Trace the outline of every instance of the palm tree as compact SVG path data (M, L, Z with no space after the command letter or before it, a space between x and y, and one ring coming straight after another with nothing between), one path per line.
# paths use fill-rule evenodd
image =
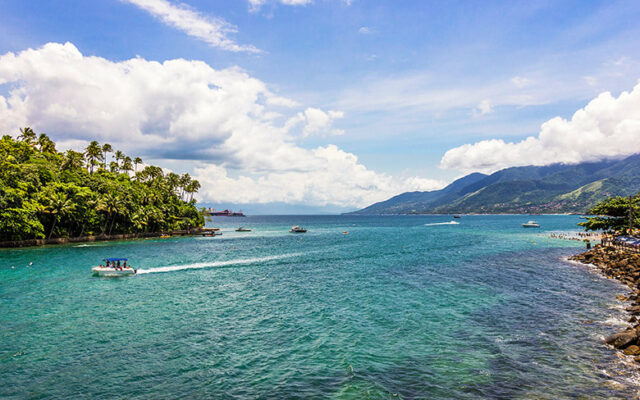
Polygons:
M145 233L146 232L146 228L148 224L148 211L144 208L140 208L131 218L131 222L133 223L134 227L138 232L142 230L144 228Z
M66 193L60 192L54 192L49 199L49 203L46 209L48 213L54 215L53 223L49 234L47 239L50 239L52 235L56 225L60 217L66 215L75 209L75 205Z
M106 169L106 165L107 155L108 152L112 152L113 150L111 145L107 143L104 143L101 149L103 153L103 168Z
M90 142L89 146L86 148L84 153L89 163L90 168L90 172L93 173L93 169L98 163L102 158L102 150L98 142L94 140L94 141Z
M40 147L40 152L43 153L56 153L55 143L44 133L41 133L38 138L37 142Z
M118 150L115 152L115 156L116 162L120 163L118 162L125 157L124 153L122 151Z
M176 190L179 186L180 182L180 177L177 173L170 172L167 176L167 183L169 186L169 190L174 194Z
M30 127L26 127L20 129L21 134L18 137L21 141L33 146L36 141L36 134Z
M132 160L129 156L125 156L121 167L122 170L128 173L129 171L133 170Z
M135 174L137 174L137 166L138 164L142 164L143 160L139 157L135 157L134 161L135 169Z
M184 173L180 178L180 186L182 190L180 196L182 199L184 196L184 194L188 185L191 183L191 178L189 174L188 173Z
M99 210L107 213L108 215L103 232L105 232L110 220L111 220L111 225L109 231L110 236L115 221L115 217L120 211L122 206L122 202L120 198L116 195L111 193L107 193L102 197L101 202L98 207Z
M68 170L81 169L84 165L84 159L83 154L72 150L67 150L64 156L62 166L62 170Z
M190 198L189 201L191 202L193 198L193 194L198 191L201 187L200 183L196 180L192 180L187 186L186 189L185 187L186 192L190 194Z
M119 164L117 162L113 161L111 162L110 163L110 167L109 165L110 172L114 173L118 173L120 168Z

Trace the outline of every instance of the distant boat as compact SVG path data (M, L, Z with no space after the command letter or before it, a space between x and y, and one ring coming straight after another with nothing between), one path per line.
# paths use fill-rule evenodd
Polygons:
M307 231L306 229L297 225L294 225L289 231L289 232L294 233L306 233Z
M98 266L92 268L92 272L94 276L107 277L118 277L134 275L137 273L137 270L131 267L126 265L128 258L107 258L103 260L107 264Z
M461 216L456 214L457 215L453 215L453 218L461 218Z
M235 230L237 232L251 232L251 229L247 229L242 227L240 227Z
M206 212L211 216L216 216L237 217L244 217L247 215L244 215L242 211L236 212L226 209L222 211L217 211L211 208Z
M540 224L535 221L529 221L527 223L523 223L522 226L522 227L527 228L539 228L540 226Z

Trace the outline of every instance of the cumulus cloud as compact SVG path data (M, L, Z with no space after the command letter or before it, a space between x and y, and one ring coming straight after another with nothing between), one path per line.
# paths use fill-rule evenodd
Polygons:
M360 163L356 156L330 144L307 150L300 142L308 135L328 136L343 133L332 125L344 115L341 111L326 111L311 107L301 110L297 102L272 93L264 83L238 68L215 70L204 62L179 59L156 62L138 58L116 62L99 57L84 56L73 44L48 43L41 48L0 55L0 85L7 84L8 96L0 96L0 132L17 134L19 127L31 125L36 131L46 131L54 140L79 148L90 139L106 142L128 153L158 160L185 160L193 166L197 163L196 176L203 184L200 199L215 202L225 201L246 203L248 199L259 202L280 201L321 205L362 206L407 190L426 190L441 187L443 182L412 178L399 179L370 170Z
M236 52L261 52L256 47L248 45L239 45L227 37L228 34L237 32L237 28L222 19L206 16L184 4L175 5L166 0L119 0L123 2L132 4L149 13L166 24L182 31L189 35L205 42L212 46L226 50Z
M359 28L358 33L366 35L367 34L371 34L372 32L370 28L364 26Z
M542 124L539 134L516 143L508 143L498 139L486 140L471 144L467 144L447 151L441 161L441 167L469 171L492 172L506 167L528 165L546 165L554 163L575 163L627 156L640 152L640 82L629 92L623 92L616 98L608 92L604 92L591 101L583 108L574 113L570 120L558 117L552 119Z
M291 203L304 203L322 206L332 204L350 207L360 207L380 201L405 191L426 190L435 190L443 187L444 183L440 181L420 178L411 178L400 180L386 174L377 173L360 164L355 155L345 152L333 144L298 153L301 156L310 157L320 161L322 167L305 173L293 171L283 172L274 171L255 178L245 175L233 178L229 176L227 170L217 165L210 165L195 169L195 176L203 185L204 189L200 194L203 198L214 199L218 202L229 202L256 203L283 201Z

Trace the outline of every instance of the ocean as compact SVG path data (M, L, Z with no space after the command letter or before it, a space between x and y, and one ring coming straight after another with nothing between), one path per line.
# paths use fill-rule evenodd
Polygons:
M602 343L602 338L624 326L624 305L614 297L629 291L619 283L601 277L585 266L564 261L584 248L584 243L550 238L552 232L577 231L578 216L462 216L431 216L252 216L245 218L216 217L209 225L221 227L223 236L119 241L0 250L0 399L38 398L147 399L167 398L260 399L326 398L345 399L501 398L532 399L633 397L639 390L636 368ZM107 257L128 257L139 275L125 278L93 278L90 269ZM541 229L523 229L521 223L536 218ZM306 235L287 232L293 224L308 228ZM239 225L253 232L234 232Z

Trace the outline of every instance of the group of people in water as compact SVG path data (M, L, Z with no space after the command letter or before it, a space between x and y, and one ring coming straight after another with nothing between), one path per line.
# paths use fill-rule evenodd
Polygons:
M579 241L590 240L598 240L603 238L603 234L594 232L582 232L566 233L568 234L562 233L554 233L552 232L549 237L553 238L567 240Z

